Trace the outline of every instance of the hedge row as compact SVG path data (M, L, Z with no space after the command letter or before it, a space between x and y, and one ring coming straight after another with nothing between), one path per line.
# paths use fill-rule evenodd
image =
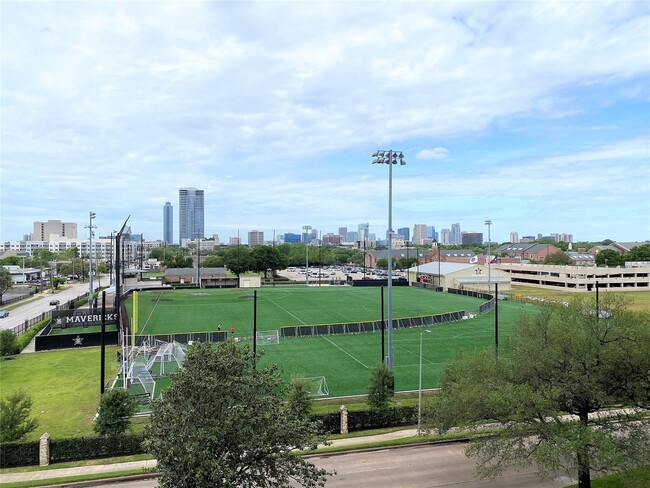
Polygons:
M58 440L51 440L50 449L50 462L55 463L97 458L124 456L143 453L142 443L144 439L143 434L128 434L123 436L113 438L95 437L87 437ZM348 411L348 428L350 432L362 430L367 430L415 424L417 420L417 406L396 406L385 410L363 411ZM0 468L19 466L38 465L39 461L39 441L5 443L0 446ZM340 412L322 414L313 414L312 419L321 422L324 433L331 434L340 433Z
M50 323L51 319L49 317L45 319L36 323L28 329L22 335L18 336L17 343L20 351L22 351L40 331L46 327Z
M123 456L127 455L140 454L144 452L142 445L144 438L143 434L129 434L113 438L105 437L86 437L57 440L50 440L50 463L55 463L100 458ZM39 441L32 441L28 442L20 442L4 443L0 445L0 468L35 465L39 465Z

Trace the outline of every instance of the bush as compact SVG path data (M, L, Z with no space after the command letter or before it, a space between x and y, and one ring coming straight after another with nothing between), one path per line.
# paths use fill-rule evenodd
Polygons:
M0 443L18 441L26 435L36 429L38 422L36 419L30 417L32 405L32 399L22 389L6 396L6 399L0 399Z
M392 373L385 364L381 364L372 369L369 388L367 398L367 403L371 409L382 410L388 408L391 399L394 395L394 377Z
M130 394L128 390L120 389L114 389L108 391L101 397L98 415L95 423L94 430L99 436L119 436L125 433L131 427L131 418L136 412L138 407L138 403L135 397Z
M17 342L19 351L22 351L40 331L46 327L52 319L48 318L38 322L31 327L23 334L18 337Z
M144 438L143 434L128 434L128 435L105 437L87 437L56 440L51 440L50 462L64 462L96 458L113 457L145 453L142 444Z
M18 354L20 350L18 346L17 337L13 331L7 329L0 331L0 356L8 356Z
M30 442L14 442L0 443L0 468L5 468L22 466L39 465L39 441L32 441Z

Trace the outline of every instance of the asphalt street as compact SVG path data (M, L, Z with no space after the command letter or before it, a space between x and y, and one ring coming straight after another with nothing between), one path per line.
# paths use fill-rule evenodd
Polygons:
M336 470L337 474L329 479L326 486L332 488L438 488L442 487L485 488L559 488L568 485L571 480L539 480L533 468L516 471L509 471L499 478L492 480L478 480L475 476L475 462L464 455L464 444L443 444L359 452L325 456L313 456L308 459L317 466L331 470ZM106 488L114 487L149 488L157 487L157 481L154 479L94 485Z
M89 292L89 282L75 284L53 293L49 290L35 295L27 300L11 304L16 307L9 310L9 316L4 318L0 319L0 329L9 329L24 323L25 320L30 320L38 316L42 313L57 308L49 303L50 301L56 299L63 303L67 301ZM105 287L108 281L108 276L103 276L101 281ZM96 279L93 283L93 288L97 289L100 283ZM8 308L5 306L0 306L3 310Z

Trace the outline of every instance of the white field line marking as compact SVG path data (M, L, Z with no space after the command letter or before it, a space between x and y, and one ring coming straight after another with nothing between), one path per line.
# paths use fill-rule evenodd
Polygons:
M326 336L319 336L326 340L331 344L337 348L367 369L370 369L370 367L362 362L357 358L346 351L338 345L332 341Z
M161 291L156 298L155 304L147 318L144 325L140 331L139 330L139 335L143 335L145 329L149 322L149 321L153 314L164 292Z
M274 301L274 299L269 297L268 300L286 313L290 315L302 324L307 326L307 324L298 317L284 307Z

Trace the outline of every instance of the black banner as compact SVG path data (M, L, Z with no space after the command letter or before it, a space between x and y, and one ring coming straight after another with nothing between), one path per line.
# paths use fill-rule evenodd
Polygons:
M57 328L80 327L86 327L94 325L101 325L102 321L102 316L101 309L77 309L73 310L52 310L52 327ZM106 308L106 325L117 324L117 314L115 308Z

